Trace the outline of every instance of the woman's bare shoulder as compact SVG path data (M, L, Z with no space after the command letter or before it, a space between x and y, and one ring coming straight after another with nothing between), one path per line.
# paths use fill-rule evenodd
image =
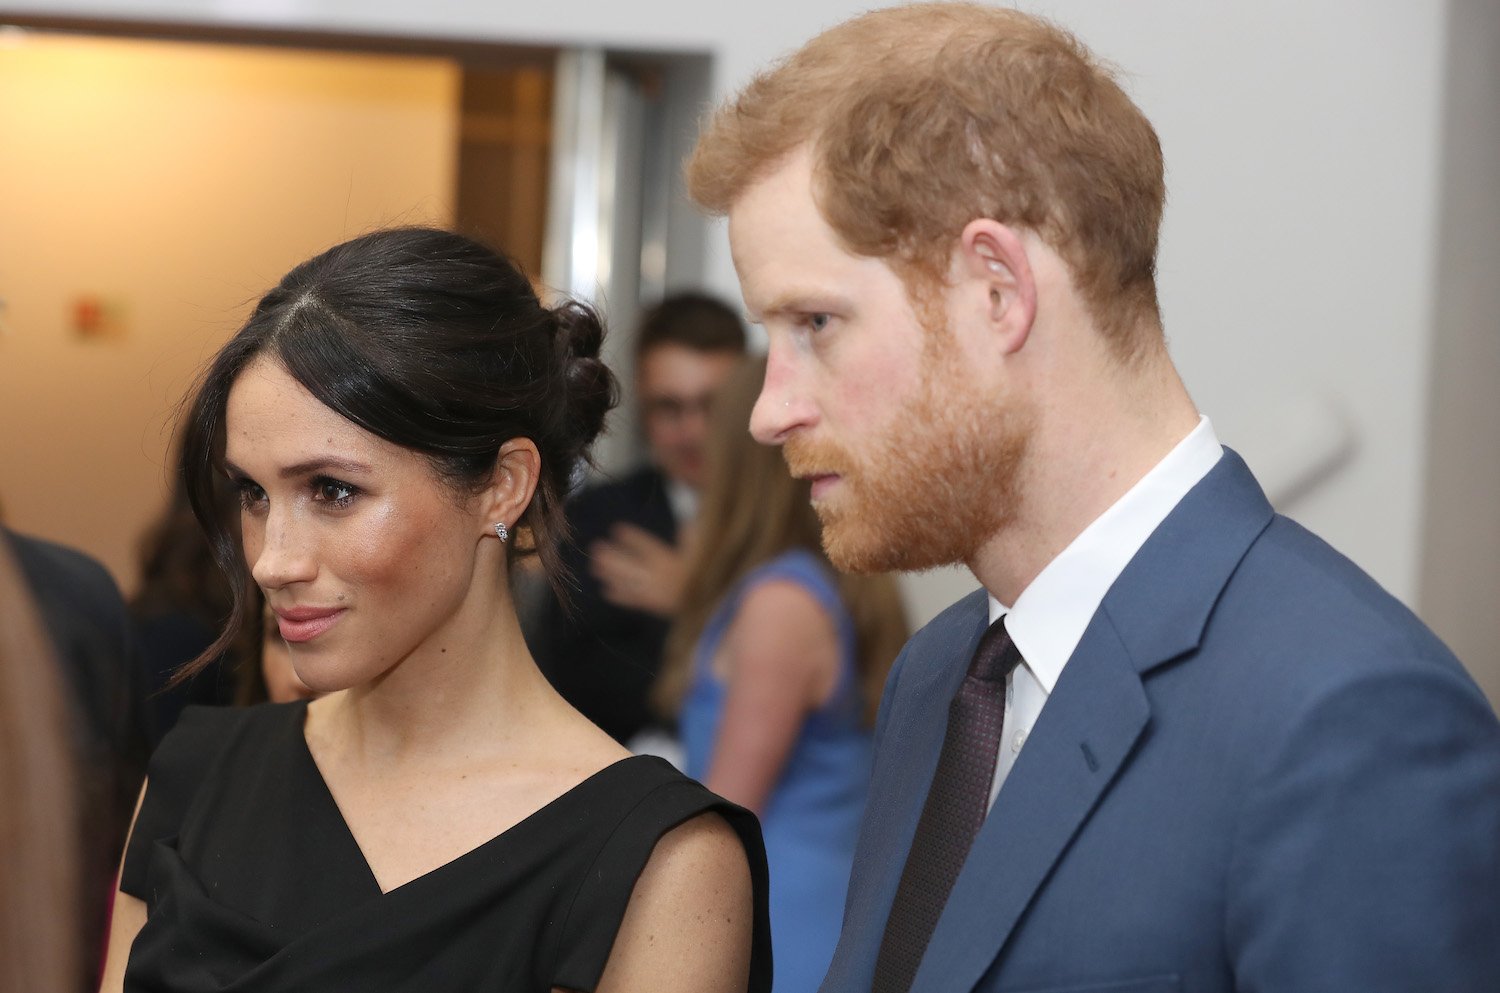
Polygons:
M635 887L598 989L599 993L646 989L671 993L675 991L744 991L748 982L754 921L754 899L749 864L740 835L718 814L704 812L666 833L658 842Z

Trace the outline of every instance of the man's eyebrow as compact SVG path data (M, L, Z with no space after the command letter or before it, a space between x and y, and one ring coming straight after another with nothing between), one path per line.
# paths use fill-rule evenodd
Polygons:
M852 302L847 298L838 294L809 287L787 291L772 299L759 313L747 312L747 319L753 324L762 324L767 317L782 316L791 312L805 313L824 310L846 312L852 307Z
M367 474L371 472L371 467L364 463L336 456L320 456L281 468L277 474L284 479L309 475L329 470L346 473ZM232 476L249 478L249 474L245 472L227 458L224 462L225 471Z

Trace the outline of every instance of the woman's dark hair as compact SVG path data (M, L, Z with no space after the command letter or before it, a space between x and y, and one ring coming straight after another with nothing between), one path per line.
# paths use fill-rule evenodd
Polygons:
M207 542L191 505L184 479L179 476L174 482L166 508L142 535L139 544L140 576L136 591L129 602L131 612L141 620L166 615L185 614L207 626L218 626L230 611L232 597L228 582L214 557L212 546ZM232 529L239 509L229 486L218 486L214 502L216 517Z
M184 477L176 475L166 508L143 535L139 544L140 575L136 591L127 604L135 621L135 647L140 663L140 713L148 738L153 745L174 725L184 706L193 703L223 704L242 671L259 668L259 626L252 615L225 642L225 651L198 670L202 678L190 682L179 675L184 663L194 661L204 645L213 642L233 610L235 593L229 578L215 558L214 547L195 516ZM215 479L214 518L238 541L239 498L227 479ZM248 587L252 600L259 602L258 590ZM244 569L236 555L236 569Z
M557 546L566 531L561 505L573 475L618 397L618 383L599 357L604 329L595 311L572 300L550 310L542 305L527 278L509 260L470 238L441 230L411 227L378 231L340 244L292 269L258 304L246 323L214 358L186 409L180 470L196 515L233 590L233 613L221 638L178 675L186 678L224 650L246 620L250 602L238 540L215 512L215 485L223 467L226 404L232 384L253 360L270 356L321 403L374 435L427 456L437 473L459 495L469 495L489 482L501 444L522 436L535 442L542 460L538 485L508 550L537 555L555 588L564 582Z

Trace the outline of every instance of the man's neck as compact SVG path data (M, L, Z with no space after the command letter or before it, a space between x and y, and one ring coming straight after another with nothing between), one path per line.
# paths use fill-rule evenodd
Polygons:
M1022 468L1017 505L1010 520L981 546L967 565L985 588L1001 602L1013 605L1032 580L1092 522L1118 501L1196 427L1199 415L1175 371L1164 360L1159 366L1102 387L1095 382L1084 396L1058 397L1040 417Z

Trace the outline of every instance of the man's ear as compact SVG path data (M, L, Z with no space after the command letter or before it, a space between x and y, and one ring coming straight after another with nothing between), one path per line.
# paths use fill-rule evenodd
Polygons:
M522 437L508 440L500 448L490 482L481 495L481 509L485 519L483 525L487 534L491 534L494 523L504 523L510 531L514 532L517 522L530 504L539 480L541 457L532 439Z
M970 222L963 230L957 250L958 275L963 285L978 297L974 302L988 330L996 334L1003 352L1007 354L1017 351L1026 344L1036 316L1037 304L1037 288L1025 242L1017 230L992 219L980 218Z

